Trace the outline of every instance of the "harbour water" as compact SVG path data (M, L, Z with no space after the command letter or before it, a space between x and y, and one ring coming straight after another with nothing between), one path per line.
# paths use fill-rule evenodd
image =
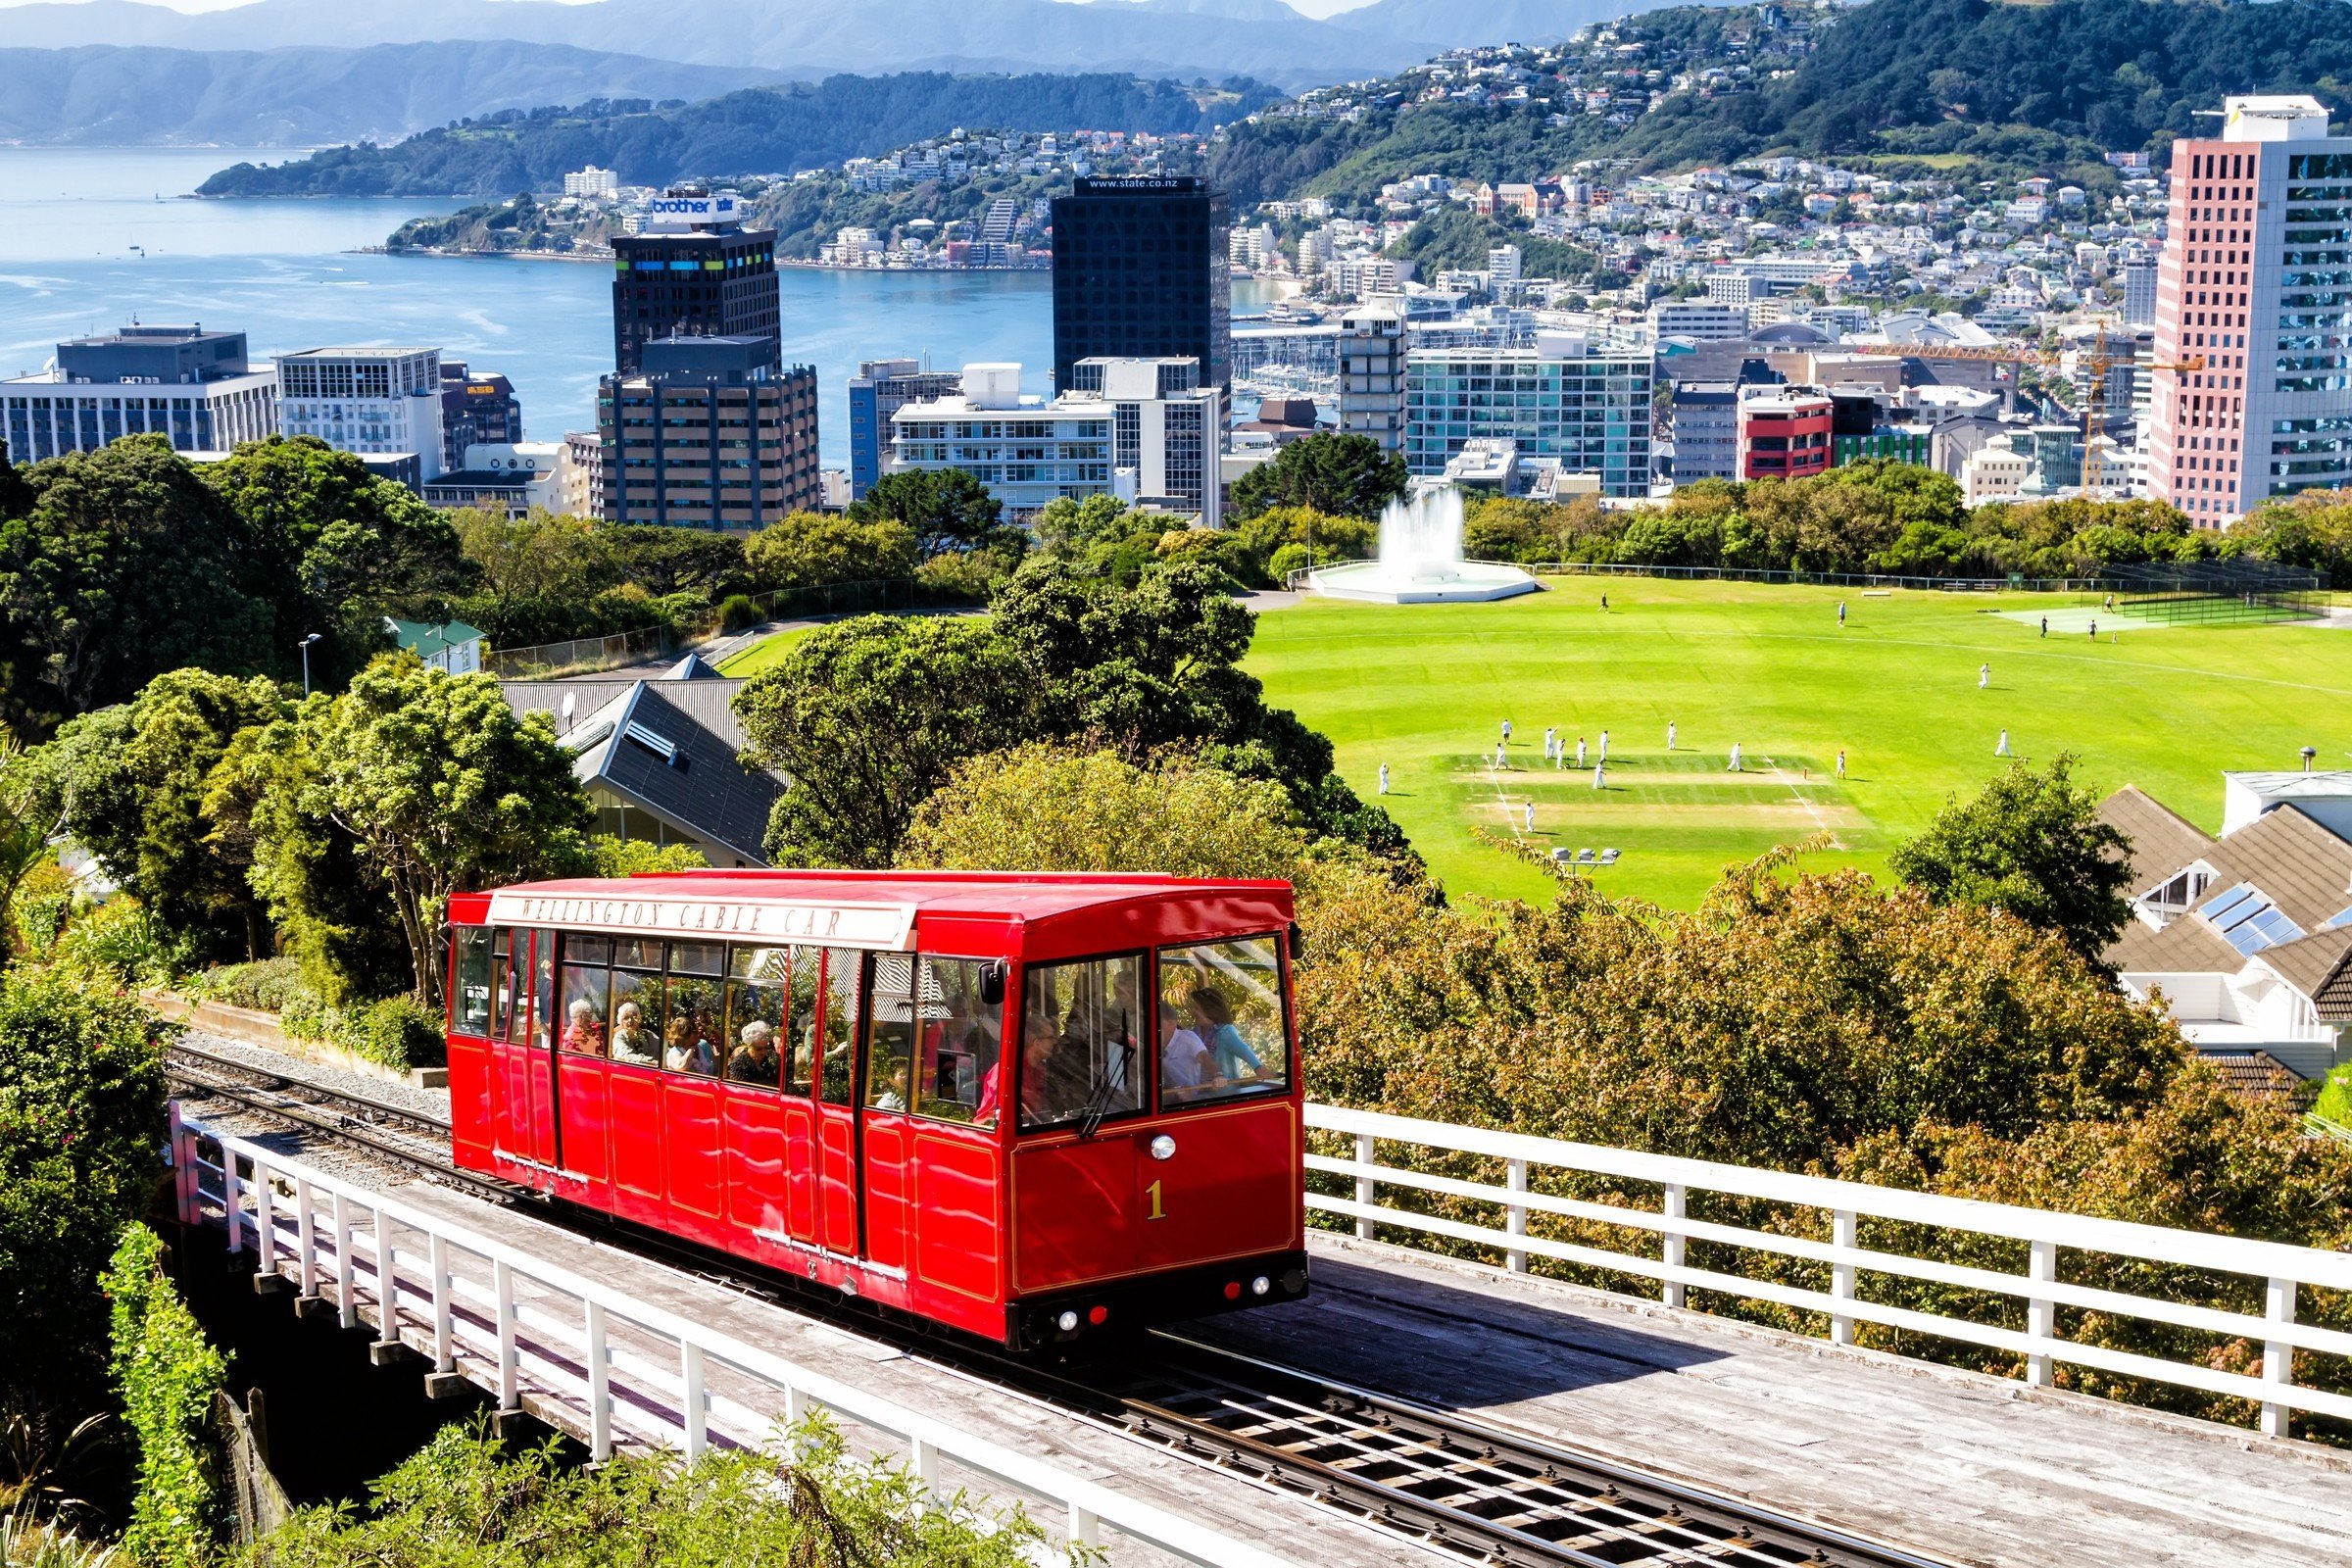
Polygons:
M545 261L406 258L362 254L410 218L460 206L454 199L192 201L183 197L212 172L241 160L282 160L283 150L0 148L0 376L38 372L52 360L55 342L139 319L245 330L256 356L336 344L403 343L429 347L513 379L534 440L593 426L596 378L611 367L611 271L601 265ZM820 377L820 453L828 466L847 466L846 381L861 358L926 355L941 368L986 359L1024 363L1031 390L1043 391L1053 346L1050 278L1044 273L838 271L780 269L784 350L788 362L813 364ZM1236 312L1257 309L1260 292L1238 285Z

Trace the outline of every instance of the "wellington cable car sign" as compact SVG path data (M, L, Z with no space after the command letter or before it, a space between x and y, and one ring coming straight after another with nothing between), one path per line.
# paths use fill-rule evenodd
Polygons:
M509 890L492 894L489 923L512 926L559 926L570 929L671 936L798 943L892 951L910 949L916 908L912 904L861 904L752 898L726 899L650 896L603 897Z

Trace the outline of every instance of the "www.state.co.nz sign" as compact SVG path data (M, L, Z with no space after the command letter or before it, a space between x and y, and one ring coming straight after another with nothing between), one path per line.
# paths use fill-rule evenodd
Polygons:
M859 904L750 898L722 899L649 896L608 897L503 890L491 895L490 924L726 940L796 943L893 951L911 949L916 907L907 904Z

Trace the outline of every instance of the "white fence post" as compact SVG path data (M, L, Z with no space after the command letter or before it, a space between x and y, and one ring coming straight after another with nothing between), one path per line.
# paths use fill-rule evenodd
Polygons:
M1834 1243L1838 1249L1851 1250L1858 1244L1858 1219L1854 1210L1840 1209L1834 1211ZM1857 1269L1851 1261L1838 1261L1833 1265L1833 1296L1839 1300L1851 1300L1856 1297ZM1855 1340L1854 1320L1850 1315L1833 1314L1831 1341L1838 1346L1852 1346Z
M378 1343L396 1345L400 1340L396 1250L389 1222L383 1209L379 1206L372 1209L372 1218L379 1311Z
M2031 1387L2050 1387L2054 1380L2053 1358L2046 1348L2055 1337L2056 1327L2055 1303L2046 1297L2029 1297L2029 1334L2039 1348L2027 1358L2027 1381ZM2054 1242L2037 1240L2031 1244L2029 1277L2037 1282L2056 1282L2057 1246Z
M1359 1174L1355 1181L1355 1201L1368 1207L1376 1202L1376 1182L1367 1174ZM1358 1134L1355 1139L1355 1160L1361 1166L1369 1166L1375 1162L1374 1140L1370 1134ZM1374 1239L1376 1226L1369 1216L1359 1216L1356 1221L1355 1234L1360 1239Z
M453 1281L449 1258L449 1244L444 1236L436 1232L428 1238L429 1266L432 1274L432 1293L434 1366L436 1372L448 1373L454 1369Z
M502 1413L519 1410L517 1318L513 1268L505 1259L497 1259L493 1264L498 1362L498 1408Z
M273 1272L275 1264L274 1238L274 1192L269 1169L258 1155L252 1161L251 1185L255 1200L255 1247L257 1254L257 1278L266 1279Z
M1686 1262L1687 1239L1679 1225L1687 1216L1687 1186L1679 1183L1666 1183L1661 1198L1661 1215L1673 1224L1661 1234L1661 1259L1670 1268L1681 1268ZM1664 1304L1678 1308L1687 1305L1687 1286L1679 1280L1668 1279L1662 1283L1661 1295Z
M339 1326L345 1329L356 1327L359 1322L355 1288L356 1266L353 1254L353 1237L348 1197L339 1187L333 1196L333 1227Z
M585 1306L585 1324L592 1460L600 1463L611 1459L612 1451L610 1361L605 1307L601 1301L591 1298Z
M1507 1163L1507 1185L1513 1193L1526 1193L1529 1189L1529 1163L1523 1158L1512 1158ZM1506 1211L1506 1231L1510 1236L1525 1237L1528 1229L1528 1209L1524 1203L1509 1205ZM1524 1273L1528 1270L1528 1253L1523 1248L1507 1250L1506 1263L1509 1272Z
M1097 1548L1100 1544L1100 1521L1098 1516L1080 1505L1072 1504L1068 1511L1068 1532L1070 1544Z
M227 1235L227 1251L233 1255L243 1251L243 1233L242 1197L238 1172L238 1155L223 1143L221 1163L224 1219Z
M690 1465L698 1461L705 1451L708 1434L708 1406L705 1379L704 1354L701 1346L689 1340L681 1343L683 1396L682 1400L682 1416L685 1457Z
M2296 1281L2273 1276L2267 1281L2265 1317L2273 1323L2289 1324L2294 1320L2296 1300ZM2292 1384L2292 1346L2278 1340L2270 1340L2265 1343L2263 1381L2283 1389ZM2263 1436L2278 1438L2289 1437L2289 1407L2281 1402L2266 1401L2261 1404L2260 1425Z
M298 1298L304 1301L316 1300L318 1296L318 1278L314 1196L307 1176L297 1176L295 1184L298 1265Z
M194 1140L186 1131L179 1102L175 1100L169 1103L169 1145L173 1175L175 1204L178 1218L183 1225L193 1225L198 1219L195 1182Z
M910 1439L909 1469L921 1493L919 1505L927 1510L933 1506L938 1485L939 1456L936 1445L917 1434Z

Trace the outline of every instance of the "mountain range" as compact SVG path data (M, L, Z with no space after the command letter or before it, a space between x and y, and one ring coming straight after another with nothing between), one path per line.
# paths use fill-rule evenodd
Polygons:
M407 0L399 6L355 4L350 0L263 0L226 10L189 14L132 0L90 0L11 7L2 35L13 48L80 49L98 45L203 51L272 51L295 47L347 49L459 40L567 47L621 57L756 70L796 78L917 70L1104 72L1183 77L1244 75L1289 87L1379 74L1453 46L1562 37L1584 24L1646 8L1643 0L1385 0L1318 22L1273 0L836 0L821 4L745 0L596 0L578 5L543 0ZM622 89L592 82L571 97Z
M754 68L691 65L552 45L524 48L494 39L339 49L301 47L255 51L95 46L68 49L0 48L0 142L98 145L184 144L269 147L395 139L464 117L596 98L699 99L776 78L781 74Z

